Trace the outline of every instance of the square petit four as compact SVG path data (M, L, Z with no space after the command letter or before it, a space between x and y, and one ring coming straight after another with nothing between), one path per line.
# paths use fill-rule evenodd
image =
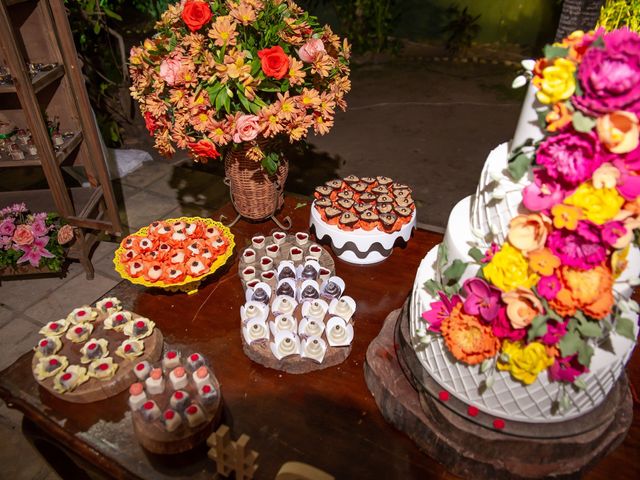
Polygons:
M153 421L161 417L161 412L158 406L154 400L150 400L143 403L140 411L144 419L149 422Z
M185 410L185 416L190 427L195 427L201 424L207 420L202 410L198 405L194 403L188 406Z
M201 399L204 404L210 404L215 402L218 396L218 392L212 384L208 383L201 386L198 391Z
M188 367L190 371L194 372L195 371L200 367L204 365L205 363L204 357L198 353L193 353L188 357L187 362Z
M129 401L129 405L132 411L136 411L140 409L145 402L147 401L147 397L142 383L137 382L131 385L129 389L129 395L130 393Z
M182 418L176 411L171 409L167 409L163 415L163 421L165 428L168 432L172 432L176 430L180 426L182 422Z
M162 360L162 365L164 369L169 370L179 366L181 358L180 353L174 350L166 352Z
M188 382L188 377L184 368L180 366L178 366L171 371L169 377L172 385L175 390L181 389L187 386Z
M134 368L134 372L137 378L141 381L146 380L150 373L152 369L150 363L147 361L143 361L136 364Z
M178 390L171 396L170 400L170 404L171 408L177 411L182 411L191 403L189 394L185 391L181 390Z
M205 366L200 366L192 375L193 380L198 390L205 384L210 383L210 376L208 368Z
M154 395L159 394L163 392L165 388L165 384L161 369L157 368L150 371L149 377L145 381L146 388L149 394Z

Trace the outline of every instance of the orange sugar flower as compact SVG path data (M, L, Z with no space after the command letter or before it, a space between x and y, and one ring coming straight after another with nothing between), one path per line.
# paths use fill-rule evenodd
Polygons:
M525 215L518 215L511 220L509 226L508 239L511 244L526 256L529 252L537 250L543 247L546 241L551 225L551 221L546 216L535 213Z
M567 107L565 102L559 102L554 104L552 110L546 115L545 119L547 123L547 131L551 132L555 132L563 128L572 122L572 115Z
M560 269L560 279L562 286L555 299L550 301L550 306L561 315L574 315L577 310L581 310L586 314L597 319L603 319L610 313L614 303L613 290L613 276L611 270L603 264L590 270L583 271L564 266Z
M441 330L447 347L454 357L464 363L472 365L479 364L484 360L495 356L500 348L500 341L493 335L491 327L482 323L478 317L466 314L462 312L463 304L459 302L454 308L449 316L444 319L441 326Z
M542 276L551 276L556 268L560 267L561 263L559 258L553 254L549 248L543 248L529 253L528 257L530 269Z
M507 306L506 313L513 328L518 329L525 328L530 325L534 318L545 311L540 301L530 289L519 287L517 289L507 292L502 293L502 299Z
M556 229L564 228L568 230L576 230L579 221L585 217L581 209L571 206L562 204L558 204L553 206L551 211L553 218L553 224Z

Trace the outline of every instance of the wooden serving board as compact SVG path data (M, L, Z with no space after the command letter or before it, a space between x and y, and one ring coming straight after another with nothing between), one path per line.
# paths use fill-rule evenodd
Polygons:
M40 386L56 397L72 403L91 403L112 397L126 390L136 378L133 369L136 364L145 360L152 362L157 361L162 354L163 342L163 335L156 326L150 336L143 339L144 345L144 352L140 356L130 360L124 359L114 353L121 343L128 338L124 333L104 328L103 322L107 315L101 314L93 323L93 331L87 340L94 338L105 338L109 343L108 347L109 355L119 367L112 379L102 380L93 377L70 392L60 393L53 388L53 380L55 375L40 381L36 379ZM81 355L80 350L86 342L74 343L66 339L64 333L59 337L62 343L62 348L56 355L66 356L70 365L81 365L88 368L88 364L80 364ZM35 354L32 360L32 372L38 362ZM134 321L142 316L131 312Z
M560 438L531 438L513 435L484 427L452 411L425 391L417 391L398 347L398 324L402 319L401 309L389 314L379 334L368 347L364 366L366 383L385 419L412 439L418 447L453 473L464 478L491 479L529 479L546 477L561 478L576 478L622 442L632 422L633 404L626 377L622 377L613 389L617 392L606 405L611 414L606 422L597 424L589 431ZM587 414L574 422L591 422L591 417Z
M210 380L218 393L217 399L213 404L205 405L198 400L197 388L191 377L191 373L187 373L189 380L188 385L180 390L186 391L192 400L200 406L207 420L196 427L191 428L184 417L181 425L173 432L166 431L161 418L151 422L146 421L140 411L132 412L132 421L135 434L140 444L148 451L158 454L175 454L185 452L204 442L220 423L222 412L222 397L220 385L211 368L209 368ZM151 395L147 394L148 399L155 401L162 413L170 407L170 399L174 392L173 388L169 379L169 369L163 373L165 377L165 389L161 394ZM161 365L155 365L156 369Z

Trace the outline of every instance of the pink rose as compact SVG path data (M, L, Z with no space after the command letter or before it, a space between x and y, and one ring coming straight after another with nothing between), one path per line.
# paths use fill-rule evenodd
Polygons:
M29 245L33 243L34 237L30 229L25 225L19 225L16 229L13 235L13 241L18 245Z
M314 62L317 58L320 53L325 52L324 44L321 39L315 38L310 38L298 51L298 55L303 62L310 63Z
M171 86L175 85L179 81L181 74L183 59L182 55L176 55L176 56L163 60L160 66L160 76L167 84Z
M244 141L250 141L256 138L260 131L258 115L241 115L236 122L236 127L233 139L234 143L240 143Z

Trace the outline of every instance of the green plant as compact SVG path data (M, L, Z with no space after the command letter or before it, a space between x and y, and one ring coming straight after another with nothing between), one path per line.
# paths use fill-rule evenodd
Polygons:
M167 9L168 5L175 2L169 0L133 0L132 5L138 10L154 18L152 19L158 20L163 12Z
M391 38L397 16L397 0L332 0L332 5L340 19L344 34L349 38L355 51L364 52L370 51L381 52L389 49L394 50L398 48L399 43Z
M640 32L640 0L607 0L601 10L600 17L597 24L609 31L617 29L626 26L633 31Z
M481 28L478 22L481 15L472 16L468 11L468 7L461 8L457 5L452 5L445 11L448 20L442 31L446 36L445 48L453 55L457 55L470 47L472 42L479 33Z

